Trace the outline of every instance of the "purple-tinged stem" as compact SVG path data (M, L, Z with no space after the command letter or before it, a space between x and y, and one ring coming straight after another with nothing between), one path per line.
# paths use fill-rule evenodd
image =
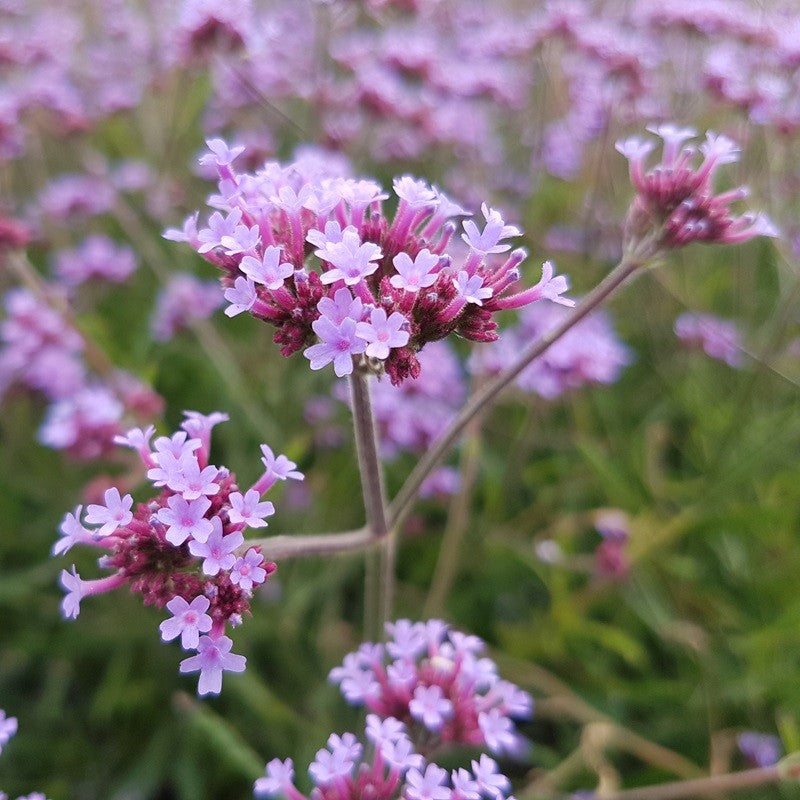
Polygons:
M294 558L331 555L348 552L363 551L377 544L369 529L365 527L360 529L342 532L301 535L280 535L246 540L238 552L243 554L250 547L258 546L267 560L283 561Z
M601 796L603 800L680 800L684 798L718 797L724 793L777 783L787 778L797 779L800 775L800 769L797 765L784 769L779 765L736 772L625 790Z

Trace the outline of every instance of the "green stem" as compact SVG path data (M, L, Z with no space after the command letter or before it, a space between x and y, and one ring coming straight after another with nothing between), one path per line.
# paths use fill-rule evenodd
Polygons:
M382 466L378 450L378 440L370 399L370 374L357 370L350 377L351 399L357 457L366 517L366 527L370 535L369 542L382 545L378 557L367 558L365 588L365 635L375 640L381 637L384 622L390 617L394 590L394 540L389 534L386 497Z
M371 532L366 528L342 532L304 535L282 535L246 540L239 551L243 551L257 545L268 560L284 560L301 557L333 555L342 553L367 550L375 545Z

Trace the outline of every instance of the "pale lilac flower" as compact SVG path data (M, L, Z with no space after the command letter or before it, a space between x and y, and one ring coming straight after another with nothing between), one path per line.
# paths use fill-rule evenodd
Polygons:
M265 467L267 472L273 477L279 480L304 480L304 474L296 470L296 464L283 454L279 454L275 456L271 448L263 443L260 447L262 454L261 460Z
M160 522L168 527L165 537L170 543L176 546L181 546L188 538L201 542L206 542L213 530L212 522L204 516L211 506L211 502L205 495L189 501L178 495L174 495L167 498L168 507L159 509L156 516Z
M451 796L451 790L443 785L447 777L447 772L434 764L427 764L424 774L418 769L411 768L406 776L406 783L405 796L410 800L449 800Z
M229 414L222 412L213 412L207 415L191 410L184 410L185 419L181 424L182 429L191 437L190 441L200 441L200 458L206 459L209 453L211 432L216 425L230 420Z
M242 211L238 208L234 208L227 217L223 217L221 213L215 212L209 217L208 227L200 230L196 236L201 245L197 248L199 253L206 253L222 245L222 239L233 235L242 218Z
M398 273L390 278L391 285L399 289L412 292L417 292L422 288L430 287L437 280L438 274L432 270L438 265L440 257L432 253L425 247L417 255L413 261L407 253L401 252L394 257L393 264Z
M59 581L61 585L67 592L61 603L61 607L63 615L68 618L77 618L80 611L80 604L83 594L83 582L76 571L75 565L72 565L71 572L66 570L61 571Z
M166 608L172 613L173 617L162 622L159 627L162 640L166 642L181 636L181 646L185 649L198 649L200 633L208 633L212 627L212 618L206 613L211 603L207 597L200 595L188 603L183 597L175 596L166 604Z
M444 697L441 687L436 685L426 687L417 685L413 697L409 703L409 709L412 716L423 723L429 730L436 731L440 730L446 720L452 716L453 710L453 705L451 701Z
M239 492L231 493L228 498L231 508L228 514L229 521L234 524L243 524L251 528L260 528L268 526L263 517L271 516L275 513L274 506L270 501L260 502L261 493L253 489L249 489L244 496Z
M379 744L381 755L387 764L396 769L402 774L413 768L421 771L424 765L424 758L414 750L414 745L405 734L395 741L385 740Z
M335 325L339 325L347 318L351 318L357 322L361 320L364 312L364 306L362 301L359 297L354 298L349 289L342 287L335 292L333 299L327 296L320 299L317 307L321 315L327 318Z
M150 329L154 338L158 341L168 341L180 331L188 327L195 321L209 318L225 301L217 282L202 281L189 273L174 274L159 293L150 322Z
M363 353L366 349L366 342L356 335L357 322L350 318L345 318L338 326L326 317L321 317L312 324L313 331L320 337L321 343L308 347L303 353L309 360L311 370L318 370L333 362L335 374L339 377L351 374L353 370L352 356Z
M478 715L479 726L488 747L495 752L512 751L518 743L518 737L514 730L513 722L498 708L493 708L488 711L482 712Z
M81 524L80 519L82 511L82 505L78 505L73 513L67 513L62 520L59 529L61 536L54 545L52 549L52 555L62 555L69 551L75 544L91 542L95 540L95 533L86 528Z
M502 798L507 790L510 788L510 783L507 777L498 772L497 764L492 758L485 754L481 754L479 762L471 761L472 770L477 782L481 788L482 792L490 795L495 798Z
M416 179L410 176L406 175L399 178L395 178L393 182L393 187L395 192L399 198L407 203L409 207L416 208L435 205L438 200L438 195L425 181Z
M393 658L415 660L427 650L427 643L424 628L420 623L413 623L406 619L401 619L394 622L387 622L385 626L387 634L391 637L386 646L387 651Z
M182 495L185 500L194 500L203 495L213 495L218 493L220 486L214 481L219 475L219 469L211 465L201 468L197 457L193 455L185 455L179 460L177 470L171 475L167 485L172 491ZM161 455L159 463L164 459Z
M131 495L127 494L122 498L117 487L111 487L104 492L105 506L94 504L88 505L85 521L89 524L102 526L96 531L96 536L101 537L109 535L118 528L128 524L134 518L131 509L133 502Z
M240 276L235 279L233 287L227 288L224 292L224 298L231 304L224 310L225 316L232 317L251 309L258 298L255 284L251 278Z
M276 195L271 196L270 200L276 206L288 214L297 214L304 206L313 194L313 190L310 184L305 184L300 188L299 192L295 192L293 188L287 185L281 186Z
M266 775L256 780L254 786L254 793L258 796L272 796L278 794L288 795L288 789L292 786L294 777L293 762L290 758L282 761L276 757L265 766Z
M367 276L375 272L383 255L380 247L372 242L363 242L355 228L349 227L343 233L341 242L327 245L320 255L323 260L331 264L333 268L323 272L320 278L323 284L332 284L339 280L344 281L346 285L351 286L358 284Z
M159 464L162 454L167 454L179 461L185 457L193 453L202 447L202 442L197 438L190 438L189 433L185 430L175 432L171 437L163 436L159 437L154 441L155 458Z
M735 322L708 314L685 312L678 317L674 324L675 334L681 342L690 347L700 347L710 357L721 361L736 369L742 366L744 347L741 334Z
M316 248L315 253L318 257L322 258L328 246L342 242L343 234L343 230L340 224L335 220L330 220L325 223L324 230L314 229L310 229L305 239Z
M381 307L372 309L369 322L358 322L356 326L356 336L367 342L366 355L372 358L387 359L391 348L402 347L408 343L409 333L405 330L401 330L407 323L406 319L400 312L394 312L387 318L386 311Z
M550 300L551 302L570 307L575 307L575 301L561 296L565 292L569 290L569 282L567 277L563 275L554 275L554 269L551 261L544 261L542 268L542 276L540 280L532 289L538 292L541 298Z
M321 749L317 752L315 761L311 763L308 770L318 785L324 786L339 778L348 776L356 762L361 757L362 746L351 733L346 733L341 737L332 733L327 742L328 749Z
M253 548L250 548L243 557L239 557L231 568L230 577L232 583L239 586L243 591L248 592L252 591L253 587L262 583L266 580L267 572L261 565L265 562L262 554Z
M243 225L237 225L232 234L222 236L220 240L220 245L228 256L233 256L241 254L248 254L255 251L260 241L260 231L257 225L250 227Z
M230 166L237 157L246 150L244 146L238 146L230 147L225 141L220 138L206 140L206 144L211 152L211 153L204 155L198 160L201 165L218 166Z
M382 720L377 714L367 714L366 721L365 735L374 744L379 745L385 742L395 742L402 738L406 737L405 726L402 722L393 717L388 717Z
M198 234L197 223L200 212L194 212L185 219L181 228L170 228L165 230L162 235L167 240L192 244L198 241Z
M235 531L223 536L222 522L216 516L211 519L213 530L204 543L193 539L189 541L189 550L192 555L204 559L202 566L204 574L214 577L221 570L230 570L236 562L235 550L244 543L244 537L240 531Z
M231 653L232 641L228 636L221 636L214 638L208 635L204 635L199 639L198 654L182 661L179 668L181 673L200 672L198 687L198 694L202 695L211 694L217 694L221 691L222 675L223 671L240 672L244 671L246 664L246 660L244 656Z
M7 717L5 711L0 708L0 754L3 748L17 732L18 728L18 720L14 717Z
M460 768L451 772L451 782L454 790L465 800L480 800L481 794L481 786L473 777L469 771L463 768Z
M484 286L484 282L482 277L478 275L469 276L466 271L462 270L451 280L458 293L467 303L473 303L479 306L483 306L483 301L492 297L493 289Z
M260 259L248 255L243 258L240 264L240 268L253 282L265 285L270 290L276 290L282 287L285 280L293 274L295 268L289 263L281 263L282 249L272 245L265 248L264 252Z
M461 238L476 252L483 255L505 252L511 248L511 244L501 243L504 239L521 235L521 231L514 226L506 225L499 212L489 207L485 203L480 207L486 220L486 224L482 233L471 219L463 222L464 232Z
M137 427L128 430L126 434L122 435L114 435L113 442L119 445L128 447L137 451L145 462L148 460L150 455L150 441L155 431L155 427L152 424L143 430Z
M749 731L743 731L737 738L737 743L740 751L747 761L755 767L765 768L776 764L780 759L783 750L781 740L776 736Z

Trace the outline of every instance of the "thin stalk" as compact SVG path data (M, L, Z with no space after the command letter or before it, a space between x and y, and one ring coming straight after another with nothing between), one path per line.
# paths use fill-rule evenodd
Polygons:
M358 465L366 517L366 527L370 535L370 541L381 545L377 558L367 558L365 588L365 635L376 640L381 637L383 626L391 613L394 590L394 562L395 550L393 537L389 536L386 495L382 466L378 450L378 439L370 398L369 374L357 370L350 376L351 400Z
M377 545L367 527L338 533L328 533L304 535L282 535L246 540L242 548L246 550L254 546L259 547L267 560L286 560L291 558L332 555L369 549Z
M454 444L471 421L487 409L504 389L530 364L612 294L625 280L642 267L655 255L655 249L644 246L641 254L627 253L612 271L552 330L528 346L513 365L506 369L474 394L445 432L417 464L389 508L391 527L399 527L407 514L418 491L423 482Z
M598 800L681 800L682 798L717 797L724 793L778 783L788 776L778 765L682 781L678 781L645 787L598 795Z

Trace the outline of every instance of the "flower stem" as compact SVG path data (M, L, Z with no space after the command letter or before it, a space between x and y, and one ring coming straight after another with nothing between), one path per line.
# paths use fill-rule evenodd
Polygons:
M785 778L785 774L778 765L730 773L625 790L608 794L598 795L598 800L680 800L684 798L709 797L717 797L724 793L777 783Z
M381 544L377 562L368 556L365 589L365 634L376 640L381 636L384 622L390 617L394 591L394 559L395 550L393 538L389 534L386 497L382 466L379 455L377 433L370 400L370 375L357 369L350 377L353 420L359 471L366 516L366 526L371 542Z
M258 546L267 560L286 560L292 558L331 555L348 552L365 550L375 545L370 531L366 527L356 530L341 532L304 535L280 535L246 540L240 549L242 553L251 547Z
M389 519L393 528L398 528L409 511L420 486L454 444L470 422L488 408L499 394L530 364L612 294L625 280L651 260L656 253L651 244L645 244L640 250L626 253L617 265L572 311L559 325L527 347L513 364L473 394L459 414L429 451L420 460L391 504L389 511Z

